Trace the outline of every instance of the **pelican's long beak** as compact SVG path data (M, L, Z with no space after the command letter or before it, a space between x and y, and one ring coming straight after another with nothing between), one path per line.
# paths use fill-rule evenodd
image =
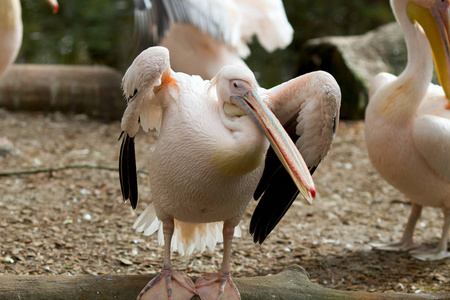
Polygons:
M252 117L259 127L264 132L275 152L295 183L301 193L311 205L315 195L314 184L310 173L303 158L294 143L277 118L261 99L255 89L246 93L244 97L231 97L233 102L244 109L246 113Z
M58 0L46 0L47 3L52 7L53 11L53 13L57 13L59 9L59 5L57 1Z
M424 7L413 2L408 3L407 8L407 12L411 22L417 21L423 29L429 41L432 51L437 74L441 85L445 93L447 99L450 101L450 63L449 20L449 8L450 4L448 0L443 1L437 1L430 7ZM450 102L446 105L450 110Z

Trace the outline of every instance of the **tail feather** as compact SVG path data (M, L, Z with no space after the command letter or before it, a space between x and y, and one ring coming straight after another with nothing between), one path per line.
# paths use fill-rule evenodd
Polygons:
M190 223L174 220L174 225L175 227L171 245L171 250L176 251L181 255L191 255L195 250L201 253L208 247L209 249L213 250L218 242L223 242L223 237L222 232L223 226L223 222L207 223ZM151 203L143 213L138 218L134 223L133 228L147 236L151 235L158 231L158 242L160 245L164 245L163 226L161 221L157 218L153 203ZM241 231L239 226L236 226L234 235L237 237L241 237Z

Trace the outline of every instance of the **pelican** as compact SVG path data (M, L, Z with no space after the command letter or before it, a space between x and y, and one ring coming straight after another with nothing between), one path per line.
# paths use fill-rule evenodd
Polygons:
M374 78L370 93L370 99L365 116L366 127L365 132L368 153L373 164L380 174L391 184L407 196L412 203L411 213L401 240L393 243L373 245L381 250L402 251L416 250L411 252L415 258L422 260L437 260L450 257L447 246L450 223L450 108L448 100L450 95L449 67L449 0L390 0L391 6L405 36L408 54L408 61L405 70L397 77L387 73L380 73ZM414 228L421 214L422 206L440 207L444 213L444 224L440 241L436 249L415 249L420 246L413 242ZM433 69L433 57L441 87L430 83Z
M158 299L159 294L164 299L188 299L197 293L202 299L219 299L221 295L228 295L226 299L239 299L239 294L230 277L231 247L233 236L240 234L238 225L253 194L263 194L253 217L251 229L257 242L262 242L280 220L299 192L310 203L315 195L314 185L310 174L328 153L337 128L340 103L340 89L332 76L324 72L309 73L268 90L259 88L252 72L246 66L232 65L223 67L211 81L171 70L168 51L165 47L151 47L140 54L129 67L122 81L124 95L129 100L121 122L123 137L119 163L121 187L124 200L129 199L133 208L137 206L138 196L134 147L134 138L140 127L145 131L154 128L160 132L149 159L152 202L136 221L133 227L147 235L158 231L160 243L164 244L164 259L161 273L146 286L138 299ZM206 246L213 249L218 241L223 241L223 261L219 274L205 274L194 283L184 274L174 270L170 261L171 249L187 255L194 250L203 251ZM269 144L273 147L266 157Z
M21 47L23 28L21 14L21 6L19 0L2 0L0 3L0 79L15 60ZM56 0L46 0L53 9L55 14L58 10L59 6Z
M243 59L249 56L250 50L247 44L256 35L260 43L267 51L271 52L278 48L283 49L291 43L293 36L293 29L288 20L281 0L274 0L254 1L248 0L240 1L232 0L228 1L210 0L193 1L185 0L135 0L135 27L142 49L152 45L158 44L169 49L172 69L192 75L199 75L205 79L211 79L223 66L231 64L245 65Z

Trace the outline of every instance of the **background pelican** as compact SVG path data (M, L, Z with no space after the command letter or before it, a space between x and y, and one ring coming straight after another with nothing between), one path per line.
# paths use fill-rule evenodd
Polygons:
M413 241L414 228L424 206L441 207L444 212L444 224L441 239L436 249L413 252L415 257L422 260L435 260L449 257L447 250L448 235L450 223L450 112L448 103L450 87L449 74L449 0L391 0L392 9L404 33L408 51L408 62L405 70L398 77L385 73L378 74L374 79L370 93L370 101L366 110L366 138L367 146L372 163L384 178L412 200L412 210L401 241L389 244L377 244L378 249L389 250L410 250L418 247ZM430 83L433 67L433 56L442 88Z
M242 59L247 57L250 53L247 43L251 41L254 35L266 50L271 52L278 48L284 48L291 43L293 36L293 30L287 19L281 0L272 0L254 1L250 0L238 1L202 0L198 1L176 0L135 0L135 28L139 35L140 49L145 49L150 46L158 44L169 49L172 68L176 71L194 75L199 75L205 79L211 79L223 66L232 64L245 65Z
M19 0L2 0L0 3L0 79L9 67L15 60L20 49L22 40L23 28L21 16L21 6ZM50 5L55 13L58 11L58 4L56 0L46 0Z
M200 77L173 72L170 68L168 50L162 47L153 47L141 53L127 71L123 79L123 89L128 102L121 126L124 133L120 158L121 187L124 199L130 199L131 205L136 208L138 196L134 150L134 137L141 126L146 131L154 127L160 132L149 160L152 203L135 222L134 227L148 235L159 229L159 240L165 244L163 271L145 287L139 297L151 299L157 295L167 295L162 289L187 298L197 293L204 299L211 297L215 299L222 293L228 294L231 300L240 297L230 277L230 262L232 238L250 199L258 186L258 196L265 191L253 217L252 228L256 241L262 242L285 213L299 191L310 202L315 193L309 170L313 171L328 152L337 129L340 100L340 90L334 78L325 72L315 72L297 78L269 90L258 88L253 74L248 68L241 66L226 66L210 81L203 81ZM202 251L207 247L213 248L218 240L225 242L222 266L219 274L206 274L194 283L184 274L173 270L170 260L170 249L189 254L195 249ZM290 176L293 180L294 189L280 190L279 179L291 181ZM265 156L270 142L276 155ZM302 153L307 165L298 152L297 146Z

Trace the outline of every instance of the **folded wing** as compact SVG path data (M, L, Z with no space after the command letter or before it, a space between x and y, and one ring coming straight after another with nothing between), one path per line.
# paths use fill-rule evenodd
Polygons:
M175 75L170 68L168 50L162 47L153 47L144 51L136 58L123 77L122 84L123 91L128 103L121 122L122 135L121 133L122 142L119 161L119 169L121 188L124 200L129 200L134 210L138 201L138 190L136 170L136 163L134 139L140 127L146 132L151 129L159 130L161 122L162 112L161 108L165 100L158 92L163 88L168 88L176 87L176 80L173 76Z
M312 175L318 165L327 156L338 127L340 103L341 99L340 88L332 76L324 72L315 72L304 75L264 92L270 108L279 119L300 151ZM298 190L285 169L271 148L270 148L267 155L263 176L254 194L254 199L259 201L251 220L250 233L254 235L254 242L262 243L282 218L298 195Z

